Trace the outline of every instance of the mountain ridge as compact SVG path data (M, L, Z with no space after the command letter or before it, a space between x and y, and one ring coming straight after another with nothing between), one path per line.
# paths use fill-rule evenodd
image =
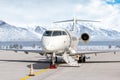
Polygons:
M41 39L42 35L46 29L47 28L49 27L35 26L35 28L34 29L26 28L17 27L9 24L4 21L0 20L0 41L22 41L20 40L25 41L37 41ZM101 28L96 28L96 26L90 25L78 24L76 25L77 31L77 35L80 37L82 33L88 33L90 37L90 40L94 40L92 41L99 40L97 41L101 40L105 41L110 40L120 40L120 32L115 30L109 30ZM64 26L62 25L63 26L57 25L62 28L66 28L67 30L71 30L73 25L69 23L70 24L65 24Z

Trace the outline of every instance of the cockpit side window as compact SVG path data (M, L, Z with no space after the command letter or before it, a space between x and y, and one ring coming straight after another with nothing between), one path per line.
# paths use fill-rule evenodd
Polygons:
M52 35L52 31L45 31L43 35L44 36L51 36Z
M68 34L64 31L62 31L62 35L66 35Z
M61 31L54 31L53 34L53 36L60 36L61 35Z

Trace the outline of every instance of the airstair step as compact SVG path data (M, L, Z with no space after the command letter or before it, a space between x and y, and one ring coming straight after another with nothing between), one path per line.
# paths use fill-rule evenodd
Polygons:
M65 52L63 55L63 59L64 59L66 63L72 66L79 66L79 63L71 56Z

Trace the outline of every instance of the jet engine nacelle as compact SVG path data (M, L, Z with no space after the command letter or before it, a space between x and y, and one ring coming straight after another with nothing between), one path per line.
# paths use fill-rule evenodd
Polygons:
M89 41L90 37L88 33L82 33L81 38L82 41L87 42Z

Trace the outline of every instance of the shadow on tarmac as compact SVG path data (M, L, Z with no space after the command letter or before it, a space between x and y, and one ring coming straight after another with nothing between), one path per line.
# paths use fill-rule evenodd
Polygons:
M26 63L30 63L30 64L26 66L29 68L30 68L30 65L33 64L33 68L36 69L44 69L49 67L50 65L50 61L49 61L45 59L41 59L37 61L33 60L7 60L1 59L0 62L13 62L11 63L16 62ZM66 63L64 62L58 61L57 64Z
M4 59L0 60L2 62L3 61L3 62L23 62L24 63L25 62L25 63L30 63L29 65L27 65L28 68L30 68L30 64L33 64L33 67L34 69L45 69L45 68L49 68L50 65L50 61L44 59L42 60L41 58L40 60L36 61L35 60L4 60ZM94 63L120 63L120 61L86 61L85 63L82 63L82 64L94 64ZM62 65L60 67L74 67L74 66L69 66L69 65ZM57 63L59 65L59 64L62 64L66 62L61 62L61 61L59 61ZM80 63L81 64L81 63Z
M46 63L37 63L33 64L33 69L45 69L50 67L50 61ZM55 64L58 65L66 62L60 62L60 61ZM26 66L29 68L30 68L30 65Z
M18 62L23 63L30 63L30 64L26 66L29 68L30 68L30 65L33 64L33 68L36 69L43 69L48 68L48 67L50 63L50 61L45 60L47 61L43 60L39 61L31 60L0 60L0 62L9 62L14 63L12 62L16 62L20 63Z
M41 61L29 60L0 60L0 61L11 62L21 62L30 63L28 62L35 63L49 63L49 61Z
M33 65L33 69L44 69L48 68L50 64L48 63L36 63L34 64ZM28 67L29 68L30 68L30 64L26 66Z

